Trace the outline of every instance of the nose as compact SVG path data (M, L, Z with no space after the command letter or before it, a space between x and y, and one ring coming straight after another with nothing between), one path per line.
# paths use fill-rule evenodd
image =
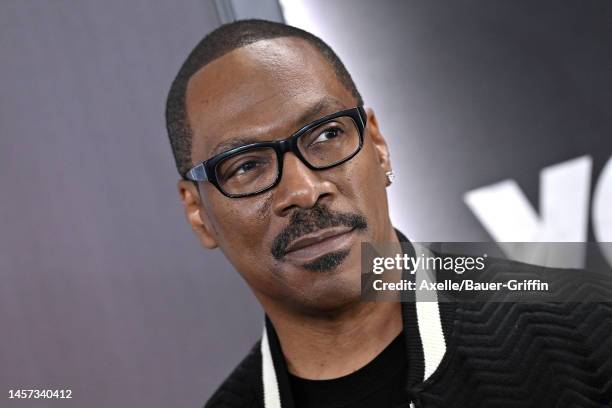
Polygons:
M295 208L312 208L318 201L332 196L336 190L335 184L321 177L325 171L317 171L309 169L301 160L289 151L284 157L281 179L275 190L273 209L274 213L279 216L286 216L292 212Z

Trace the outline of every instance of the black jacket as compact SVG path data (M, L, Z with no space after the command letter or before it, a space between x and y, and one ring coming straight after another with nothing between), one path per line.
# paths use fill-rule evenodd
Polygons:
M566 407L595 408L612 407L612 303L492 303L478 302L434 303L435 307L419 307L415 302L404 302L402 306L405 342L409 362L406 389L406 403L400 407L475 407L538 407ZM264 335L212 396L204 408L272 407L279 398L283 408L294 408L287 370L277 336L270 321L266 318ZM529 265L503 260L489 260L506 271L521 272ZM400 241L408 241L399 231Z

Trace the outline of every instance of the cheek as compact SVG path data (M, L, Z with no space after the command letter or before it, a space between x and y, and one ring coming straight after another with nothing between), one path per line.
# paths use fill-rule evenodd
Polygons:
M385 181L384 173L375 150L371 143L366 140L362 151L352 160L348 164L346 174L345 172L346 181L343 185L343 193L359 202L362 209L371 212L377 211L379 206L383 206L386 200Z
M378 231L378 226L387 225L389 216L388 213L386 189L386 180L383 169L380 164L374 148L371 144L366 142L360 154L354 158L356 160L349 162L351 166L347 168L345 175L346 179L339 188L342 194L354 203L355 209L359 211L367 218L371 228L372 239L380 239L381 231Z
M220 249L224 252L231 262L236 265L251 261L253 257L261 253L261 249L270 221L271 196L267 193L253 198L235 199L223 198L210 204L210 209Z

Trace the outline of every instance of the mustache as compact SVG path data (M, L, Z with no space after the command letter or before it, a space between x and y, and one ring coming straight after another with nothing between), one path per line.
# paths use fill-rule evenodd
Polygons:
M291 216L289 224L274 238L271 249L271 253L274 258L281 261L286 254L286 249L291 242L300 237L326 228L342 226L348 227L357 230L364 230L368 227L366 218L360 214L356 213L348 213L331 211L326 206L317 204L312 209L297 209Z

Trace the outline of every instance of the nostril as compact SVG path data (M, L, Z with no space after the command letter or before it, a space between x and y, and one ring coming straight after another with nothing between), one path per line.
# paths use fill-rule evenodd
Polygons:
M289 216L296 211L300 209L299 208L297 205L290 205L282 210L280 215L284 216L282 217L287 217Z

